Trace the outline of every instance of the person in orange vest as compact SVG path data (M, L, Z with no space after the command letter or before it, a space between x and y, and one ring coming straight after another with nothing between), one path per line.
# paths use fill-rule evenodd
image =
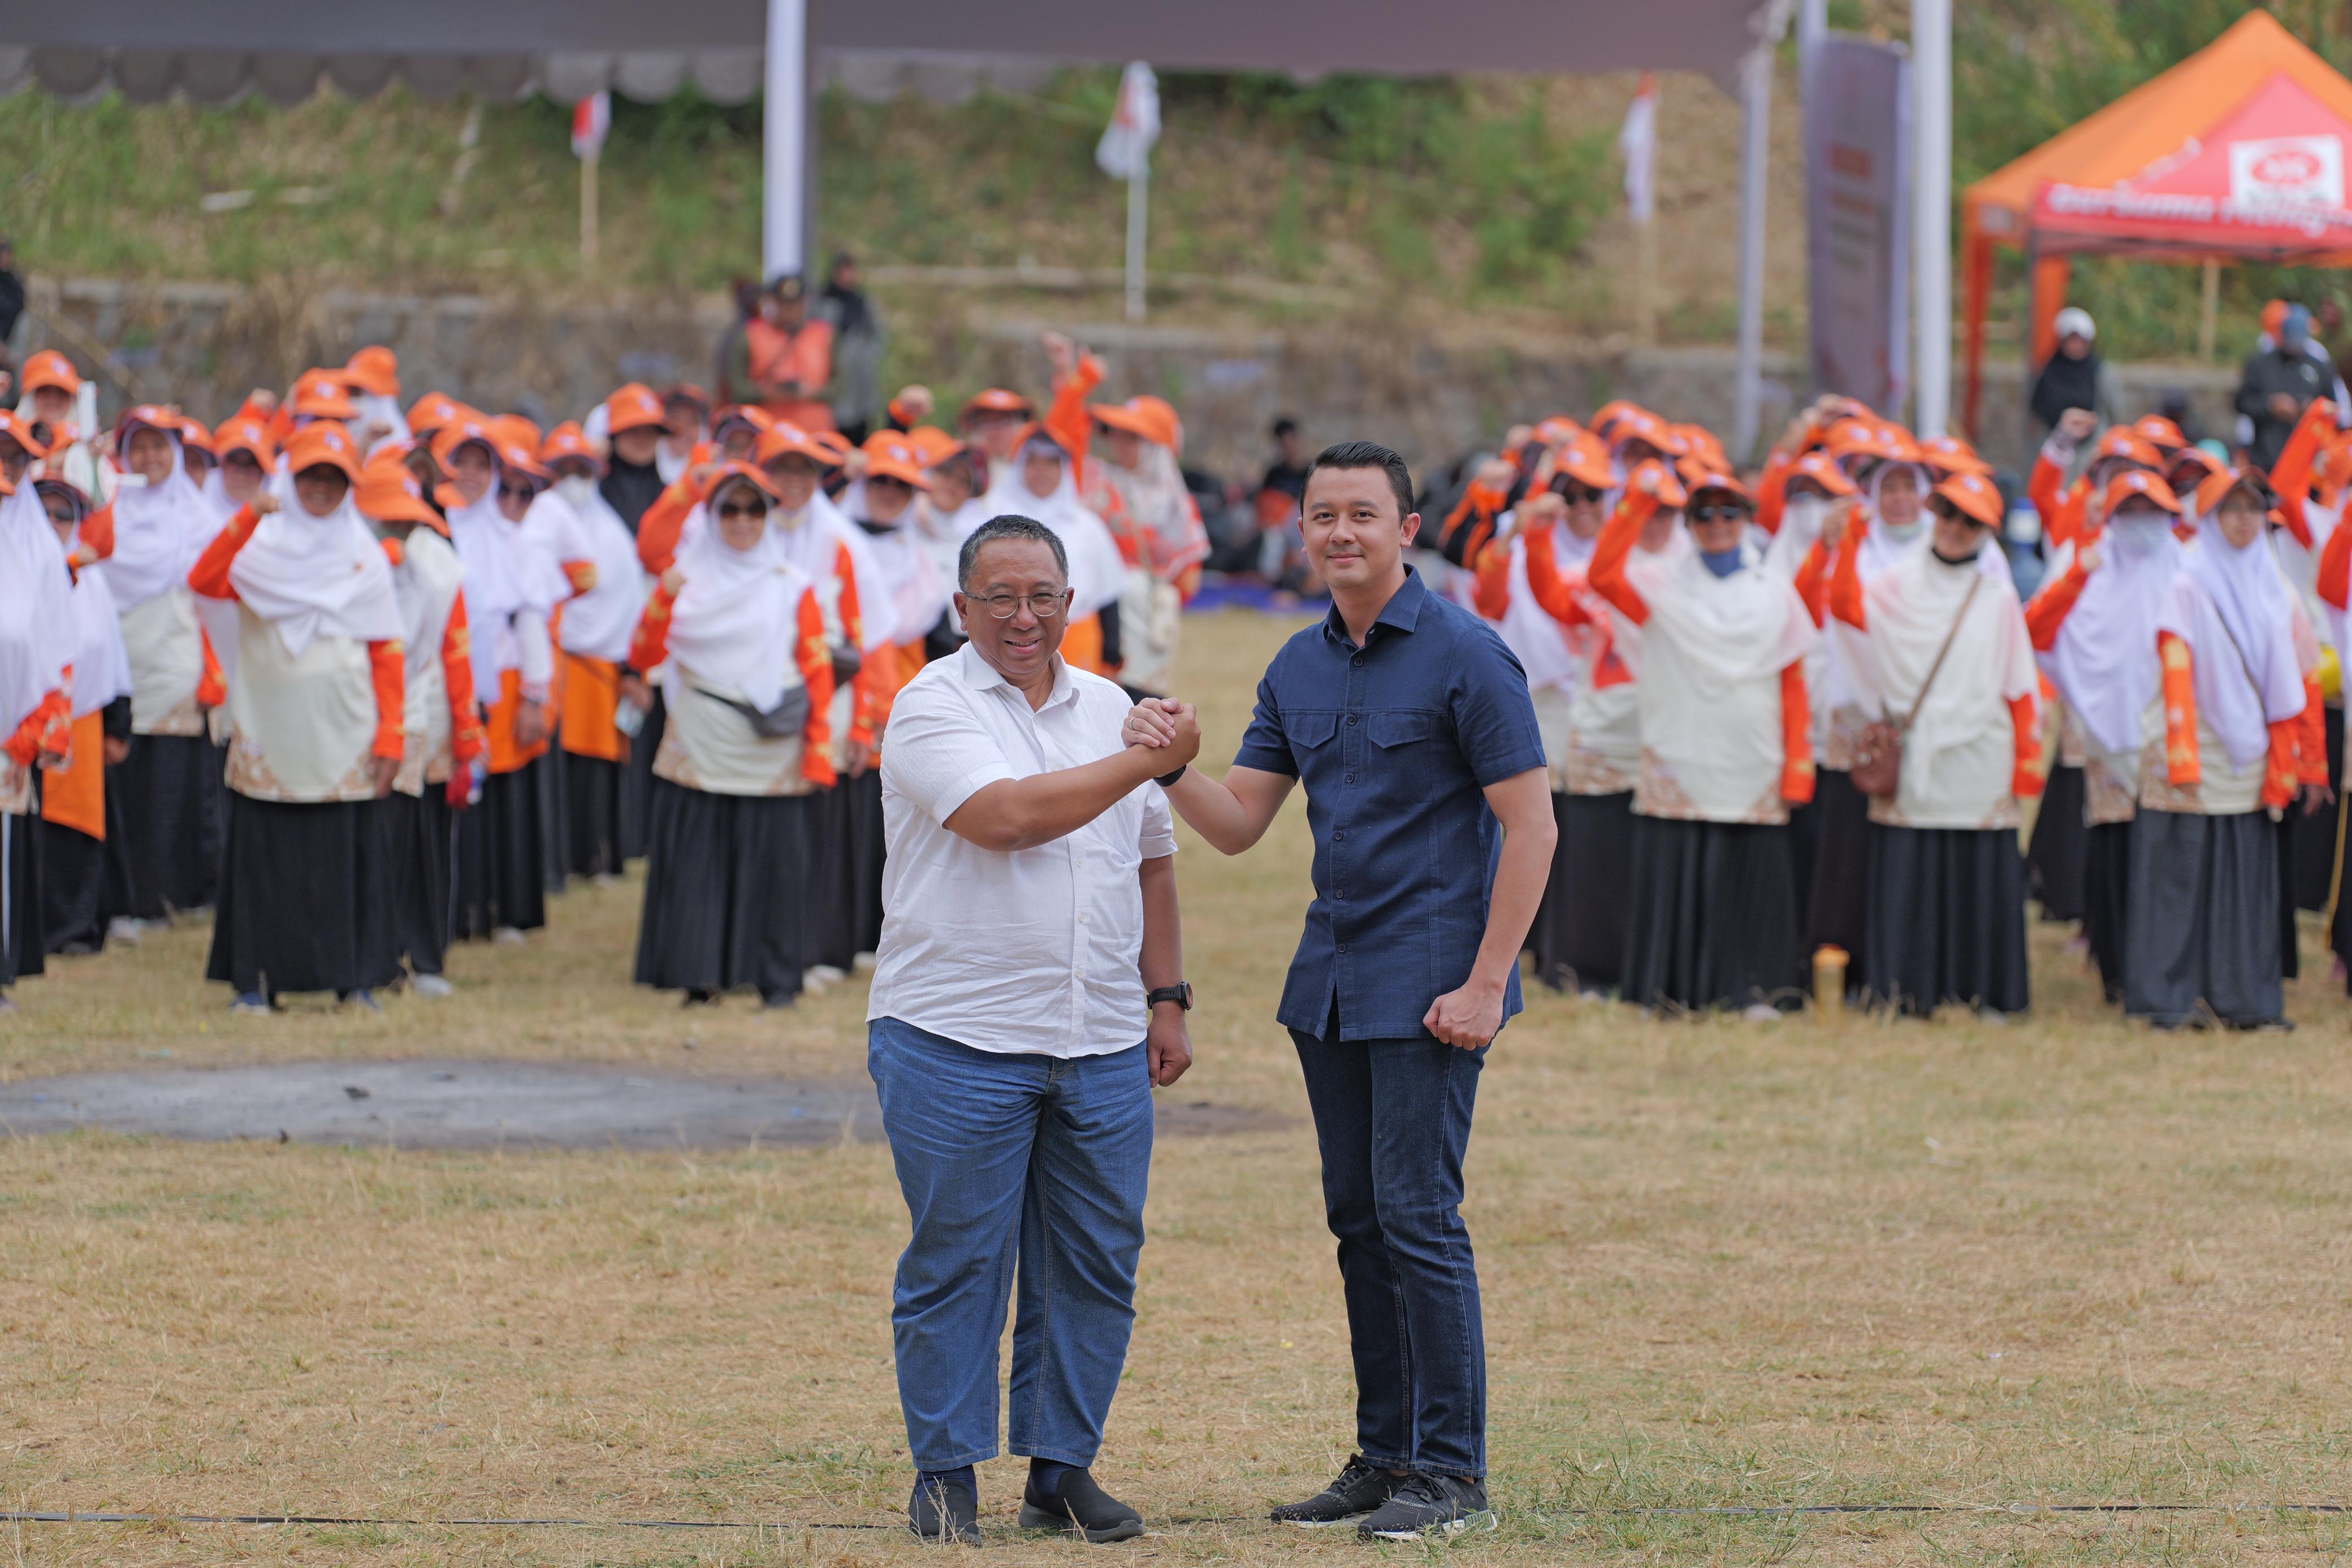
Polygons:
M821 396L832 378L833 327L808 315L803 281L797 275L783 275L772 282L761 315L745 324L740 367L730 367L730 380L740 388L751 388L759 406L774 419L787 421L811 432L834 429L833 411Z
M46 774L42 782L41 853L46 948L52 954L89 954L104 946L110 919L126 912L128 885L121 862L121 833L109 834L110 818L119 824L121 805L114 772L129 751L131 680L118 617L103 574L84 570L94 557L79 535L90 509L88 495L64 479L41 479L37 490L74 575L72 596L77 636L72 665L70 747L64 763Z

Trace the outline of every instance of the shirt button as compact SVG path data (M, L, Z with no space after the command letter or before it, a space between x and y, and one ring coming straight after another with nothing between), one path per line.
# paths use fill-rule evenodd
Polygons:
M1351 666L1360 667L1364 662L1362 654L1359 653L1352 656L1350 661Z
M1349 951L1348 945L1344 943L1337 944L1336 952L1343 954Z
M1077 916L1077 923L1082 925L1088 924L1089 920L1088 915L1082 913Z
M1336 899L1344 900L1347 896L1345 890L1339 890L1335 893Z
M1359 723L1358 716L1349 715L1347 721L1351 727Z
M1356 776L1352 771L1345 775L1344 781L1348 783L1352 783L1356 781Z
M1335 831L1332 835L1333 841L1344 841L1345 835L1344 831Z

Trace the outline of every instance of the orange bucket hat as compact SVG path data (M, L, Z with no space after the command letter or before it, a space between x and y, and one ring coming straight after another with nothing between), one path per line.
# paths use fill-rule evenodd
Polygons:
M667 423L663 400L648 387L639 382L630 382L615 390L605 400L608 433L614 434L648 426L663 426Z
M929 490L929 482L924 472L926 465L921 453L908 438L893 432L885 431L871 435L862 447L866 458L866 476L896 478L919 490Z
M341 379L347 384L373 395L397 397L400 391L397 359L392 350L380 345L372 345L359 350L341 371Z
M53 389L71 394L79 392L83 380L65 355L56 350L46 350L33 355L26 361L21 377L22 384L27 392L39 390Z
M1982 475L1971 472L1953 474L1933 487L1931 495L1940 497L1969 518L1989 528L1997 528L2001 520L2003 503L1997 486Z
M358 483L356 504L362 515L377 521L405 521L440 528L446 527L438 514L425 499L420 484L399 458L384 453L364 465Z
M325 465L336 467L356 485L362 471L357 445L341 423L328 422L307 426L294 433L285 446L289 473L299 475L310 467Z

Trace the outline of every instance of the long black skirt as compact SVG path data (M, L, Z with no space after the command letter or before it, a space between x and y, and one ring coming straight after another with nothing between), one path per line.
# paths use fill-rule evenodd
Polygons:
M883 853L879 771L871 768L861 777L842 779L835 786L812 796L811 842L804 933L808 945L806 963L849 971L857 955L877 949L881 924L880 891Z
M749 988L775 1002L791 998L802 989L804 896L813 804L819 797L746 797L694 790L657 778L653 784L653 822L635 977L638 983L660 988L715 993Z
M2100 974L2105 998L2112 1004L2123 999L2126 941L2129 923L2132 852L2130 821L2092 825L2085 830L2083 934L2090 956Z
M1553 794L1558 839L1550 877L1528 940L1538 979L1554 988L1598 991L1616 988L1622 979L1633 862L1632 792L1600 795Z
M2278 866L2275 886L2280 940L2280 964L2283 979L2299 979L2300 958L2299 948L2297 878L2300 869L2297 862L2299 825L2302 810L2299 799L2290 804L2280 820L2272 825Z
M204 736L133 735L120 772L123 804L125 856L131 871L131 915L156 920L212 905L221 880L228 792L225 785L225 751Z
M2032 895L2040 905L2042 919L2052 922L2075 922L2084 917L2087 831L2084 817L2086 785L2083 768L2056 765L2049 772L2025 861Z
M398 885L394 921L397 949L413 975L442 975L451 936L452 909L451 890L455 864L458 812L450 807L444 785L428 782L418 798L396 792L382 800L382 819Z
M545 892L560 895L567 885L570 862L569 791L568 774L573 759L551 740L549 748L536 762L541 846L541 860Z
M652 688L651 703L636 735L631 737L625 780L621 798L622 825L621 853L625 862L646 855L651 840L652 768L666 728L666 701L660 687Z
M486 777L479 800L457 816L452 940L486 939L504 926L528 931L544 927L546 884L540 776L543 757L510 772Z
M1630 907L1622 991L1624 998L1642 1006L1695 1009L1759 1003L1789 1004L1801 998L1806 969L1796 923L1793 883L1786 826L1668 820L1636 815L1633 819Z
M2308 817L2303 815L2298 805L2290 810L2288 820L2294 823L2287 880L2294 907L2311 911L2326 911L2335 879L2337 852L2337 812L2325 810ZM2324 713L2330 787L2340 795L2343 789L2344 714L2339 707L2326 707Z
M1871 825L1870 926L1864 987L1873 1002L1897 1007L1910 1016L1926 1017L1945 1002L2017 1014L2030 1006L2031 991L2024 911L2026 872L2014 831L1921 829Z
M1824 946L1837 946L1848 953L1848 975L1857 977L1865 972L1869 930L1870 828L1867 800L1843 770L1820 769L1811 807L1817 833L1812 880L1805 908L1803 951L1808 955Z
M107 843L69 827L42 820L37 830L41 845L44 942L47 953L95 953L104 946L109 918L105 906L107 873Z
M2277 914L2279 862L2275 828L2263 810L2212 817L2142 809L2131 825L2129 877L2133 915L2125 932L2124 986L2126 1012L2168 1026L2197 1021L2201 1008L2227 1025L2253 1026L2284 1019Z
M25 977L43 974L45 967L44 901L41 860L42 840L37 805L33 813L0 815L0 990Z
M1821 831L1821 810L1813 800L1790 806L1788 822L1793 884L1797 900L1797 916L1800 929L1809 928L1811 905L1820 845Z
M387 985L400 975L394 917L399 876L389 856L381 800L300 804L262 801L230 793L226 852L206 977L229 983L240 995L330 991L340 994Z
M567 753L563 758L568 837L567 862L570 872L578 876L617 875L624 867L623 794L629 769L625 763Z

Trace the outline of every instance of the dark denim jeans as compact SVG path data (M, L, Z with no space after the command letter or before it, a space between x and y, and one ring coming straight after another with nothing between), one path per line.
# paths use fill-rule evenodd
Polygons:
M892 1318L898 1384L912 1460L919 1470L948 1470L997 1455L998 1356L1017 1257L1018 1297L1013 1334L1009 1442L1012 1452L1083 1467L1094 1461L1128 1349L1155 1118L1143 1046L1073 1060L984 1052L889 1018L869 1022L869 1063L913 1230L896 1273Z
M1475 1260L1459 1209L1464 1192L1463 1166L1486 1050L1463 1051L1430 1038L1340 1041L1335 1018L1322 1038L1293 1029L1319 1145L1328 1227L1336 1237L1358 1388L1358 1446L1368 1462L1386 1468L1477 1478L1486 1474L1486 1361Z

